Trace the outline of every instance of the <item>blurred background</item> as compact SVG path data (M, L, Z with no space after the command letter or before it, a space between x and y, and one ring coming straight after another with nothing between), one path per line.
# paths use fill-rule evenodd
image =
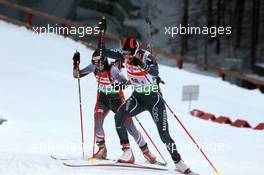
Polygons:
M152 42L152 46L156 48L160 63L171 66L177 66L193 72L218 77L242 87L253 89L257 88L264 92L264 2L260 0L150 0L62 0L1 0L0 2L8 2L31 8L39 12L76 22L86 26L96 26L101 17L105 15L108 21L108 32L118 39L107 38L107 47L120 47L119 39L125 36L133 37L138 39L143 43L147 43ZM180 24L184 26L198 26L217 27L221 26L225 27L232 26L232 35L218 35L213 38L208 35L176 35L172 37L164 34L166 26L179 26ZM30 26L44 26L48 24L54 25L58 23L33 14L30 18L30 14L20 10L14 10L14 6L0 3L0 15L8 18L17 20L21 22L26 22L30 19ZM76 36L70 36L77 40L82 40L91 45L95 45L97 41L96 37L86 36L83 39ZM149 27L145 21L146 17L150 18L153 26L150 30L152 37L150 40ZM66 25L62 23L58 25Z

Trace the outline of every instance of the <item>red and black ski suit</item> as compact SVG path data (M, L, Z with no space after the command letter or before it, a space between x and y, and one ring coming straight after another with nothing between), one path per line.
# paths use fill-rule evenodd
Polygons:
M107 88L111 89L113 83L125 82L127 81L119 69L115 64L105 68L104 73L100 74L95 65L91 64L86 67L80 71L80 77L84 77L90 73L93 72L99 84L99 94L97 103L95 106L94 114L94 118L96 122L96 141L99 145L105 142L105 135L103 127L104 120L110 110L116 113L123 103L124 103L125 99L124 95L122 91L116 92L111 92L111 90L106 92ZM124 137L120 138L120 143L123 144L129 143L127 132L128 131L130 135L132 135L138 145L142 149L146 149L147 145L142 135L135 126L131 117L128 117L122 126L122 130ZM76 79L77 76L77 68L73 68L73 74ZM115 121L117 118L115 116Z

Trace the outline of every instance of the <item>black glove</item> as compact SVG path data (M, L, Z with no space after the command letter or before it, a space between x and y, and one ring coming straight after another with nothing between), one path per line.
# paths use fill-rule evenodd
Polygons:
M157 78L157 82L158 86L161 82L161 84L165 84L165 82L161 79L162 78L158 76Z
M107 26L106 22L106 18L104 16L102 19L98 24L99 29L102 31L102 30L106 31Z
M76 51L73 57L73 64L75 67L79 65L78 64L80 63L80 54L77 50L77 53Z

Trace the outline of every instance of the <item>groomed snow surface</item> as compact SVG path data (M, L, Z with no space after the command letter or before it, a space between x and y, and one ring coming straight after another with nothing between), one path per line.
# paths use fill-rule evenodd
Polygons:
M127 175L142 174L175 174L173 171L166 172L146 171L131 169L102 168L70 168L63 166L61 162L50 159L50 154L81 157L81 145L78 94L77 80L72 78L72 56L76 49L81 52L81 68L90 63L91 51L81 44L70 39L55 35L49 35L40 37L23 27L19 27L0 21L0 115L8 121L0 125L0 174L11 175L51 175L63 174L68 175L87 174L123 174ZM264 95L257 90L246 90L218 79L195 74L174 68L160 66L160 74L167 84L163 87L164 97L206 153L218 170L224 175L259 175L264 174L263 166L264 144L264 132L250 129L235 128L228 125L219 124L198 119L188 114L188 103L181 101L182 85L200 84L200 94L199 101L193 103L192 108L196 108L219 115L229 116L233 119L239 118L248 120L254 126L263 121L264 109ZM168 111L168 117L171 135L175 140L185 162L191 166L193 170L203 175L211 175L215 173L199 152L174 118ZM90 156L92 151L93 125L93 113L96 97L96 80L92 74L81 80L85 134L85 155ZM122 154L114 125L113 113L110 113L105 121L106 142L109 158L117 158ZM153 121L148 113L144 112L138 116L141 121L153 138L170 164L169 166L174 167L170 157L160 139ZM145 161L140 151L131 137L131 144L138 163ZM148 141L152 152L159 156L149 141ZM127 90L126 94L127 98L131 92Z

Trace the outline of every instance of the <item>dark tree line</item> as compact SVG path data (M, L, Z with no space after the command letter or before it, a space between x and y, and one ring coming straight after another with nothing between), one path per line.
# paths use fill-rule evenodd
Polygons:
M182 16L181 23L183 26L187 26L188 24L188 14L189 0L184 0L183 3L183 12ZM188 35L182 35L181 42L181 53L183 56L188 49Z
M260 30L261 25L264 26L264 20L261 21L261 11L264 7L262 4L261 0L182 0L182 10L181 23L183 26L187 26L187 24L194 23L191 19L200 18L202 22L197 23L208 27L232 26L232 32L231 36L218 35L215 37L211 37L208 35L203 37L204 43L205 52L204 57L204 63L207 63L208 46L213 44L215 47L214 55L218 55L224 52L230 48L232 49L234 54L229 55L232 57L239 57L241 51L248 53L242 59L247 60L247 65L249 68L253 68L258 60L257 57L261 57L261 54L258 54L260 49L261 43L264 43L264 38L260 38L262 30ZM185 55L190 49L188 40L192 38L197 36L185 36L181 36L181 54ZM201 9L199 13L194 13L190 11L190 7L194 6Z
M260 5L261 0L253 0L252 11L252 18L251 41L251 59L250 64L252 67L254 66L256 62L257 50L257 46L259 42L259 23Z

